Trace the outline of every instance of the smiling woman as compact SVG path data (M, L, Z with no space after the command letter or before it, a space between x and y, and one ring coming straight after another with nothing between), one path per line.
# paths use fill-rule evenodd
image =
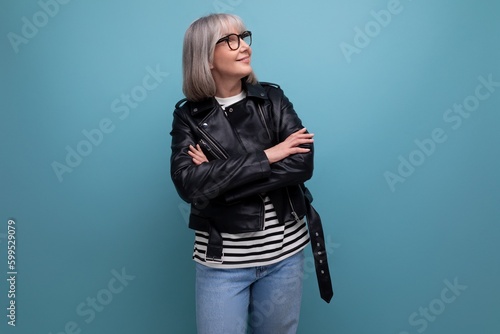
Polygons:
M241 43L244 47L241 49L232 50L228 41L227 45L220 42L226 40L230 34L244 32L246 29L242 21L235 16L229 15L210 15L194 22L186 32L183 48L183 92L188 100L197 101L216 95L215 79L212 74L215 65L214 61L220 62L219 56L224 57L224 50L228 54L227 57L233 56L248 57L248 68L245 70L250 72L243 75L248 83L255 84L257 80L250 66L251 49L249 44ZM242 44L246 44L247 48Z
M213 61L210 67L217 87L216 96L223 97L227 97L237 95L241 90L241 86L240 81L242 77L246 77L252 73L251 62L251 55L252 51L250 47L251 41L251 32L245 31L240 34L234 31L217 41Z
M304 255L303 250L309 242L308 228L304 218L310 216L311 208L306 201L304 182L313 176L313 134L307 132L290 102L278 85L258 82L251 66L252 48L252 34L237 15L213 14L196 20L186 31L183 50L183 89L186 99L177 102L174 112L172 130L171 176L179 196L191 205L189 227L195 230L195 242L193 257L196 264L196 310L198 333L246 333L249 327L253 333L296 333L301 303ZM333 295L329 276L320 221L307 219L316 250L322 268L319 272L324 285L322 296L328 303Z

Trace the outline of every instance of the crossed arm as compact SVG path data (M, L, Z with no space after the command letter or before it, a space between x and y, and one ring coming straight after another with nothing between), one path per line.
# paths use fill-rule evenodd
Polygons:
M283 142L263 151L265 152L270 164L278 162L293 154L308 153L311 149L301 147L299 145L312 144L314 140L313 138L314 134L312 133L307 133L305 127L289 135ZM202 151L199 145L194 146L190 144L188 153L192 158L193 163L196 165L200 165L205 162L209 161Z
M228 203L234 202L253 195L305 182L311 177L313 172L314 140L314 134L307 133L296 113L291 102L286 97L281 90L269 90L269 95L273 103L272 110L277 121L272 124L271 131L275 133L278 140L277 144L264 150L231 155L226 159L207 159L200 146L196 145L197 140L187 114L181 109L174 111L172 134L171 176L177 191L181 198L190 203L194 203L215 197Z

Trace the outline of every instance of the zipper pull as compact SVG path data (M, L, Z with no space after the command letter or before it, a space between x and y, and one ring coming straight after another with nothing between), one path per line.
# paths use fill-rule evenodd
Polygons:
M300 223L300 219L296 213L297 212L293 211L291 213L294 217L297 223Z
M212 150L210 146L202 139L200 139L199 142L199 144L209 152L211 153Z

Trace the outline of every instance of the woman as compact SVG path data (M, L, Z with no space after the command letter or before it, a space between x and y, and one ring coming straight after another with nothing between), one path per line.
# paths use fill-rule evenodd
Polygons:
M306 131L288 99L277 85L258 82L251 66L252 36L238 16L226 14L213 14L201 18L192 23L185 33L183 52L183 92L187 98L176 103L172 128L171 178L181 198L191 204L189 227L196 231L193 258L196 263L196 303L197 327L199 333L247 333L247 327L254 333L295 333L298 325L302 292L304 249L310 240L304 218L308 209L303 190L303 183L313 175L313 134Z

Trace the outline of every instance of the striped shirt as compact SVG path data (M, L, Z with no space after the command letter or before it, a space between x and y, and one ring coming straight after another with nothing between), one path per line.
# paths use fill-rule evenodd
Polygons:
M237 234L221 233L223 241L223 253L222 262L205 261L205 256L208 240L208 232L195 231L195 241L194 246L193 259L197 262L213 268L244 268L269 265L280 261L295 254L305 248L309 241L308 229L303 218L298 222L294 220L283 224L278 221L275 209L269 197L267 195L264 199L265 208L264 223L264 229L261 231Z

